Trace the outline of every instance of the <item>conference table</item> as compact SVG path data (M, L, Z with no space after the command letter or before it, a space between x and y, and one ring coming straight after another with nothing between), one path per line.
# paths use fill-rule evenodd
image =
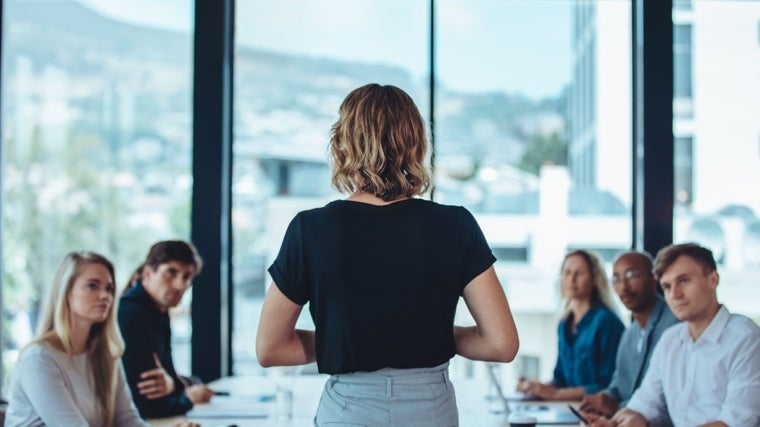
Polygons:
M178 420L189 419L204 426L217 427L245 427L249 426L296 427L313 427L313 420L327 375L311 374L288 377L245 376L224 377L210 384L213 390L229 394L229 396L215 396L208 404L199 404L185 416L148 420L153 425L159 427L168 427L174 425ZM504 402L495 396L488 396L489 390L488 382L481 380L452 378L456 393L461 427L510 427L503 409ZM566 407L566 404L541 402L543 408L554 405ZM287 394L281 390L291 390L292 402L288 404L288 399L283 399ZM292 413L291 417L282 416L280 412L286 412L289 405ZM571 426L578 426L577 422L558 425ZM509 402L519 409L520 402Z

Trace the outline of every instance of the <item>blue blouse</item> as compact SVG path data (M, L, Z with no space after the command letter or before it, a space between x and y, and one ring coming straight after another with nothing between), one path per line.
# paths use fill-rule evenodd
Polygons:
M602 304L596 303L591 308L583 317L578 324L576 334L571 331L573 319L572 313L560 322L558 329L559 345L557 363L554 372L553 384L558 387L583 387L586 394L595 393L606 388L609 384L614 373L617 351L621 336L625 328L622 322L615 313Z

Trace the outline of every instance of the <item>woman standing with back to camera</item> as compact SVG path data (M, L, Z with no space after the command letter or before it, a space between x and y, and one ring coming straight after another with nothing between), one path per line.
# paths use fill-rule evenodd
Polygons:
M332 374L325 386L314 422L316 426L339 423L368 426L458 426L455 395L448 377L448 361L456 354L475 360L510 362L518 351L518 336L508 302L492 265L495 260L474 217L465 208L442 205L415 197L427 192L431 179L426 165L427 137L423 119L409 95L397 87L370 84L351 91L340 107L338 120L332 127L330 146L333 165L333 186L351 196L299 214L289 224L279 254L269 270L274 282L267 293L262 310L257 339L257 357L263 366L306 364L316 360L320 372ZM475 327L454 326L455 309L461 295L475 321ZM295 330L296 320L307 301L316 331Z

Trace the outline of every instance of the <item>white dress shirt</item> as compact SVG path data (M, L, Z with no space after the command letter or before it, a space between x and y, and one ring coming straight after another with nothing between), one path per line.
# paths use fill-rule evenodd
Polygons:
M626 407L637 412L655 424L667 411L675 427L692 427L719 420L731 427L760 426L760 328L747 317L731 313L722 305L715 317L697 340L693 341L688 331L686 322L675 325L664 332L655 349L647 372L641 386L633 395Z

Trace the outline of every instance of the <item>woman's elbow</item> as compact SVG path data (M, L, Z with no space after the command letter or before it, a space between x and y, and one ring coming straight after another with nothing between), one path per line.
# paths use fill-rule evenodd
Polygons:
M513 361L517 354L519 349L519 339L516 334L514 336L500 341L496 346L496 350L497 360L499 362L507 363Z
M277 358L277 354L275 346L270 343L266 342L265 340L257 339L256 344L256 354L257 360L260 365L265 368L276 366L278 361Z
M261 355L257 350L257 360L260 366L264 368L268 368L270 367L277 366L274 359L270 357Z

